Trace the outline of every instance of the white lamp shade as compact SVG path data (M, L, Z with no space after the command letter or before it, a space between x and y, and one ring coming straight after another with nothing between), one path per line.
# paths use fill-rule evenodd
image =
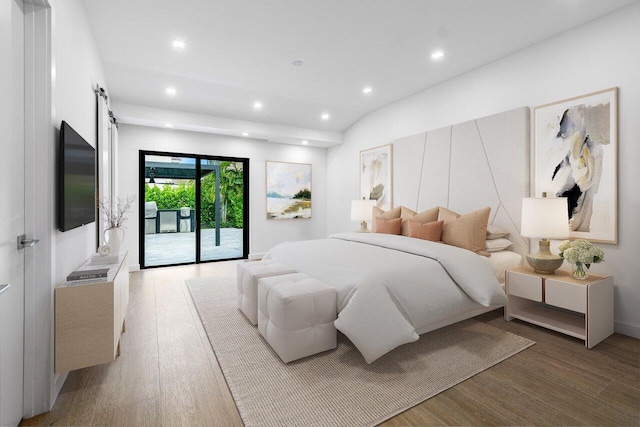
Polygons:
M522 211L521 234L526 237L536 238L559 239L563 239L569 237L568 203L566 198L523 198Z
M377 205L375 200L352 200L351 207L351 221L371 221L373 214L373 207Z

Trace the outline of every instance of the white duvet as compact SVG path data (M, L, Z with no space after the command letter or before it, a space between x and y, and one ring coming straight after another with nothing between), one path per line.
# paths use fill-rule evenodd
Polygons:
M399 345L417 340L420 333L431 330L429 326L483 307L506 305L506 297L489 265L476 254L466 250L444 244L394 235L359 233L341 233L325 239L282 243L276 246L266 255L266 259L276 259L337 289L338 318L334 325L350 339L363 355L369 364Z

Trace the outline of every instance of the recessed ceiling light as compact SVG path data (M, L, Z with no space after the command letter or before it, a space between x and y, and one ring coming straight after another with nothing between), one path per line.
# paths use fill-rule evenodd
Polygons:
M364 95L365 94L371 94L373 91L372 87L368 86L366 87L364 87L362 91Z
M298 59L299 60L296 60L292 61L292 65L296 66L297 67L301 66L305 63L303 61Z
M176 89L172 87L167 87L166 90L166 94L172 96L176 94Z
M444 57L444 52L440 50L436 50L438 51L434 51L431 55L431 58L435 60L436 60L440 59Z
M307 145L308 143L308 141L307 140L303 140L300 142L304 145Z
M186 44L184 41L180 40L173 40L172 42L172 46L177 49L180 50L184 50L186 46Z
M173 128L173 124L169 123L165 123L165 127L169 128Z
M263 105L260 101L256 101L255 103L254 101L253 108L257 110L258 110L262 109Z
M245 132L243 132L242 135L244 137L248 137L249 135L249 133Z
M330 116L329 113L325 113L327 112L323 113L322 112L321 119L327 121L325 120L329 120Z

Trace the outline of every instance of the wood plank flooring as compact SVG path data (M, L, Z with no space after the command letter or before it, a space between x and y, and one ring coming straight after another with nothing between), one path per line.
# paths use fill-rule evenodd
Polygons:
M114 362L71 372L52 411L23 421L21 425L38 425L219 426L241 426L242 422L184 282L188 278L235 273L235 261L148 270L131 274L131 296L126 320L128 328L122 337L122 353ZM476 318L489 324L536 341L536 345L501 363L385 422L387 426L426 425L603 425L640 426L640 341L616 333L590 351L581 341L518 321L505 322L499 310Z

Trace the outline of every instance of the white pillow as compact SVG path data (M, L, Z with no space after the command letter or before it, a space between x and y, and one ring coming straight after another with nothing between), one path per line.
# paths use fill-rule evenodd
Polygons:
M334 324L337 329L349 338L362 354L366 362L370 364L398 346L418 340L419 336L411 325L399 310L384 284L374 280L363 286L359 287L347 305L340 313Z
M500 228L494 225L490 224L488 225L487 226L487 235L486 239L488 240L492 240L505 237L509 234L509 231Z
M505 238L498 238L490 240L486 240L486 252L495 252L507 249L510 246L514 243Z

